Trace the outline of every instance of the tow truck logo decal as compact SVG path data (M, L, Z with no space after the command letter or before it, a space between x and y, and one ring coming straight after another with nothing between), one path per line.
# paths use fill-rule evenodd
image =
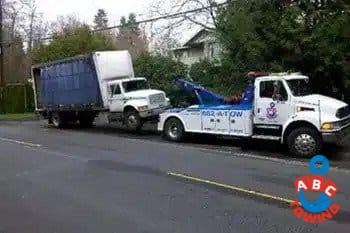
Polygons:
M266 115L268 119L273 119L277 118L278 114L277 113L276 104L273 102L271 102L269 106L266 110L267 114Z
M296 217L301 218L306 222L315 223L320 223L332 218L339 212L340 206L332 201L332 197L339 191L335 183L331 180L324 177L328 171L329 167L329 162L326 157L321 155L317 155L311 159L309 165L312 176L304 176L297 179L294 182L295 187L298 194L298 200L290 204ZM317 200L313 201L309 201L305 196L305 191L309 191L318 192L319 196ZM321 163L323 167L316 166L317 163Z

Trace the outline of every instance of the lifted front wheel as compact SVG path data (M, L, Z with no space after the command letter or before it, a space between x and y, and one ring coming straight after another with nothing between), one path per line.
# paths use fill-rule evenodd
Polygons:
M139 114L136 110L128 110L124 115L124 121L128 129L135 131L140 131L143 125L142 120Z

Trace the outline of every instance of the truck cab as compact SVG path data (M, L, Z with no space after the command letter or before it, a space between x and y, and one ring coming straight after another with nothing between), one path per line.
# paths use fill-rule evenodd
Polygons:
M339 143L349 135L350 127L350 108L346 103L329 97L312 93L308 85L309 77L296 73L292 74L283 73L279 74L267 74L249 77L249 82L240 102L235 104L225 104L222 96L213 93L198 85L192 84L183 80L178 87L195 92L201 104L182 109L173 109L161 114L160 122L158 127L168 139L175 141L181 140L186 132L203 133L269 140L274 140L287 145L291 154L298 156L311 156L320 151L323 142ZM203 98L213 98L212 104L203 102Z
M123 119L129 128L138 129L144 121L154 119L158 117L160 113L164 112L165 108L170 104L165 92L157 90L151 89L149 84L146 78L139 77L137 78L120 79L107 82L108 107L111 118L109 119Z

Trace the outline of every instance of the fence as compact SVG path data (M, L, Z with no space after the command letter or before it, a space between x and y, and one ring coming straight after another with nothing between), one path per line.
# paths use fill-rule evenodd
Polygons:
M7 87L0 87L0 113L17 113L32 112L34 109L34 101L32 85L31 83L24 83L26 84L21 83L17 84L9 84L5 86Z

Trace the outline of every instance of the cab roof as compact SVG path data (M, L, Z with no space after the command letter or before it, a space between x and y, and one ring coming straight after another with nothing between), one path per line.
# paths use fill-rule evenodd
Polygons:
M280 79L289 80L306 79L309 79L309 77L301 74L302 73L274 73L264 76L257 77L256 80L265 81L272 80L276 80Z

